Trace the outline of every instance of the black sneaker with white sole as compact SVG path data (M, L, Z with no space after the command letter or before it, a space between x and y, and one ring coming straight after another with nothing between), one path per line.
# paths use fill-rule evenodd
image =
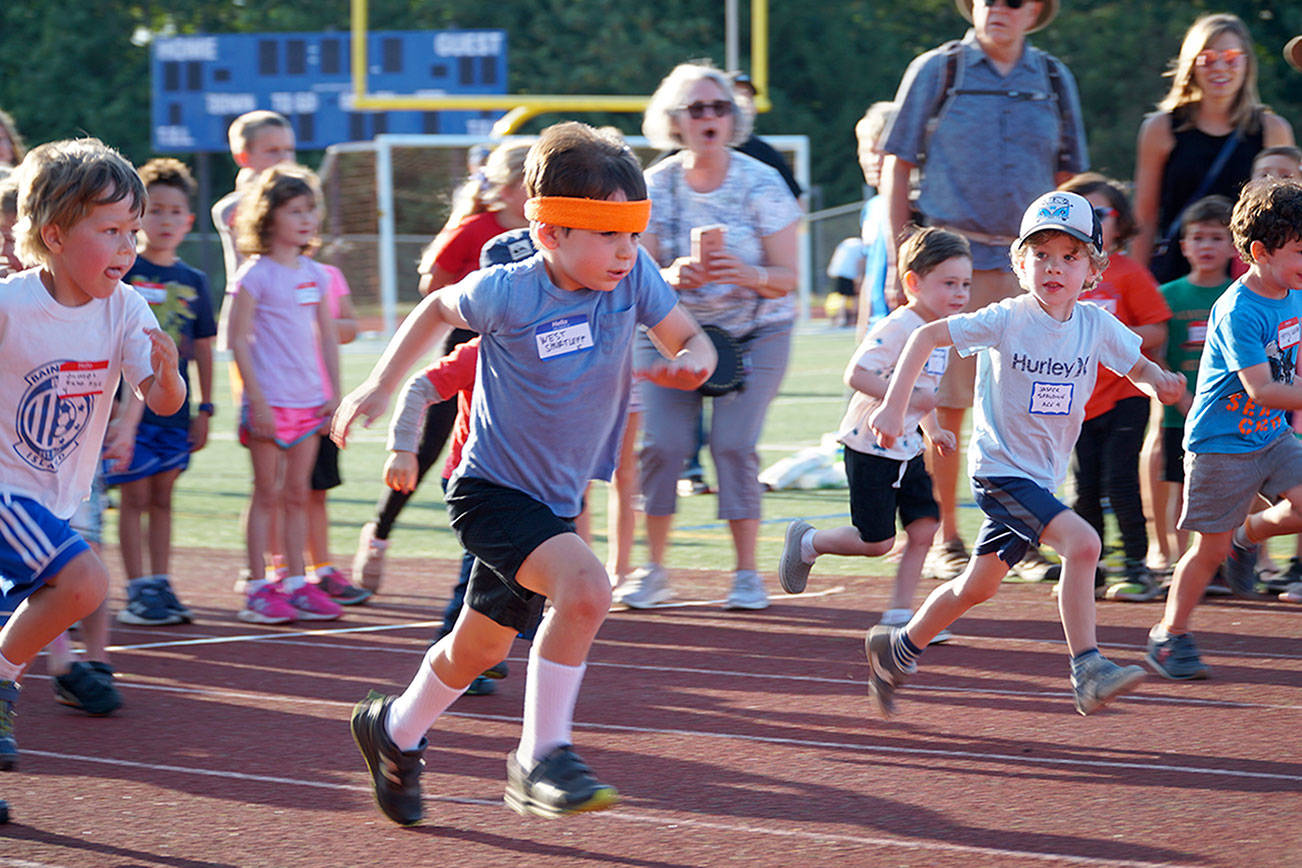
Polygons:
M378 807L389 819L401 825L412 825L419 822L423 816L419 778L424 765L423 755L428 743L424 738L415 750L404 752L397 747L387 733L386 724L389 708L395 697L383 695L371 690L365 699L355 705L350 722L352 734L371 774L374 794Z
M538 761L532 770L526 773L520 764L514 751L508 755L507 766L508 779L504 799L505 803L520 814L552 818L575 813L598 811L610 808L618 802L619 797L615 787L597 781L590 770L569 745L559 745Z

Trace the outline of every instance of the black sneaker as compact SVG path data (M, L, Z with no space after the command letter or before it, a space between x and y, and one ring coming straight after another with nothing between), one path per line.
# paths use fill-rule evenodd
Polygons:
M401 825L411 825L419 822L423 816L419 778L424 765L423 755L428 743L423 737L417 749L407 752L400 751L386 732L386 723L389 707L395 697L383 695L371 690L365 699L355 705L350 722L351 732L371 774L374 793L378 807L388 818Z
M503 660L483 671L482 677L497 680L508 677L509 671L509 666L507 660Z
M7 824L9 821L9 811L7 803L4 800L0 799L0 825Z
M1225 584L1233 595L1241 599L1254 600L1267 599L1256 591L1256 562L1260 546L1253 544L1242 546L1232 539L1229 553L1221 569Z
M58 702L80 710L92 716L106 716L122 705L122 699L114 684L114 672L108 664L99 661L73 662L68 672L53 679L53 688Z
M504 798L505 803L519 814L553 818L568 814L597 811L609 808L618 803L619 797L615 788L597 781L586 764L579 758L570 745L562 745L555 748L539 761L527 775L518 761L514 751L508 755L507 768L508 778Z
M21 690L18 684L9 680L0 680L0 771L7 771L16 769L18 761L18 749L13 733L13 720L16 715L15 705Z

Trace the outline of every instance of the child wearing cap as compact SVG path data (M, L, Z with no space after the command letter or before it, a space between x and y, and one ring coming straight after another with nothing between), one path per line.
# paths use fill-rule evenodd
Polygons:
M588 480L612 476L625 422L633 371L632 345L638 323L645 326L665 357L638 374L661 386L693 390L706 380L716 361L713 347L637 242L649 219L650 203L639 163L622 141L572 121L545 129L525 159L526 211L540 254L518 263L482 269L424 300L406 319L366 382L346 398L335 417L333 435L342 446L353 419L381 416L405 372L445 335L450 325L470 328L482 335L469 435L445 497L453 527L463 547L475 556L462 613L451 633L432 646L407 689L399 698L372 693L354 708L351 729L370 771L377 803L388 818L406 825L421 820L420 774L428 729L477 676L506 656L517 633L531 626L547 598L552 602L529 654L520 745L507 756L506 803L520 813L550 817L611 807L618 799L614 788L599 781L570 746L571 723L589 649L609 609L612 589L603 564L574 531Z
M913 386L934 349L952 345L960 355L978 354L976 413L968 460L974 496L985 517L971 559L962 574L936 588L905 627L874 626L865 642L870 666L870 694L882 715L892 714L894 692L916 669L917 658L934 636L975 605L991 597L1011 565L1017 563L1031 545L1047 542L1062 558L1059 609L1071 659L1071 682L1077 711L1086 715L1136 686L1144 674L1139 666L1120 667L1103 657L1097 647L1093 582L1101 547L1097 531L1053 495L1063 480L1100 363L1165 403L1173 403L1183 392L1184 376L1164 371L1140 353L1140 338L1100 306L1076 303L1083 290L1097 284L1107 263L1100 221L1089 202L1077 193L1053 192L1036 199L1024 214L1018 239L1010 248L1014 270L1026 292L974 312L940 319L913 332L891 378L883 405L869 421L883 447L904 436L904 417Z

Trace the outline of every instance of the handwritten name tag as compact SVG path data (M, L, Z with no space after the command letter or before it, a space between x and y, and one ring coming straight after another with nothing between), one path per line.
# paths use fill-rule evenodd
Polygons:
M938 376L944 374L947 368L949 356L949 347L938 347L933 349L927 359L924 369L925 373Z
M300 305L307 305L320 303L321 297L321 292L317 285L314 281L309 281L297 285L294 290L295 302Z
M1071 411L1074 388L1074 384L1068 383L1053 383L1033 382L1032 387L1031 403L1029 409L1032 414L1047 415L1068 415Z
M1302 341L1302 325L1297 317L1293 317L1280 323L1278 327L1278 346L1282 349L1293 347Z
M146 301L149 305L160 305L166 302L167 298L167 290L163 284L141 282L134 284L134 288Z
M99 361L70 361L60 365L55 386L57 397L61 399L103 394L108 365L107 359Z
M1207 321L1194 321L1189 323L1187 338L1185 344L1188 346L1200 346L1205 344L1208 325Z
M594 343L588 318L584 314L555 320L540 326L534 332L540 359L547 359L594 348Z

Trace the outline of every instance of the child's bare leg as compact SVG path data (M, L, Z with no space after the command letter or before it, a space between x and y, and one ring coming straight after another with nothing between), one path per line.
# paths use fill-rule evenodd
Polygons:
M246 555L250 578L257 580L263 579L265 569L264 554L267 550L270 538L269 529L273 516L281 510L280 472L283 456L282 450L271 440L254 439L250 441L249 450L253 471L252 490L249 503L244 515L244 530L246 542Z
M941 455L937 450L928 448L928 467L934 482L934 488L941 515L941 541L947 541L960 538L957 516L958 482L964 467L960 448ZM960 436L966 408L939 407L937 413L941 428L954 432L956 436Z
M1150 568L1168 567L1174 558L1170 547L1169 496L1167 485L1162 479L1163 462L1161 421L1163 408L1157 401L1154 405L1140 455L1140 473L1141 495L1149 530L1149 548L1146 560Z
M328 521L327 498L328 492L324 490L309 490L307 509L307 550L313 565L323 565L331 562L328 535L329 525Z
M103 601L107 592L109 579L108 572L99 556L90 550L80 553L23 602L0 630L0 655L12 663L21 666L28 664L44 647L54 640L73 623L90 615Z
M546 596L552 603L554 614L546 619L535 640L535 646L545 659L568 666L579 666L585 661L592 642L610 608L611 590L603 565L576 534L560 534L545 541L527 557L516 575L517 582L524 587Z
M585 493L583 500L583 507L580 515L575 518L575 532L583 541L586 545L591 545L591 513L589 508L591 491L591 481L589 481Z
M993 596L1010 568L995 552L972 557L961 575L936 587L923 603L905 629L907 637L916 648L923 649L943 630L971 608Z
M894 609L911 609L925 559L939 525L935 519L925 518L913 521L905 529L906 543L900 559L893 587L889 608Z
M109 662L107 649L110 633L110 619L107 595L92 612L81 619L81 639L84 646L86 659L105 663Z
M1086 651L1097 648L1094 584L1095 574L1101 551L1101 543L1095 530L1081 517L1071 510L1064 510L1051 520L1042 535L1042 540L1058 553L1062 561L1058 605L1069 652L1073 658Z
M434 645L426 659L434 673L446 686L462 691L485 670L506 658L516 634L515 630L499 624L464 604L453 630Z
M1201 600L1208 584L1229 553L1233 530L1213 534L1194 533L1192 546L1185 552L1176 566L1166 602L1161 624L1169 634L1186 633L1191 613Z
M151 574L169 576L172 527L172 494L174 485L181 472L178 468L156 474L142 481L148 483L149 513L149 529L148 534Z
M617 580L630 573L636 526L636 515L633 504L638 485L638 464L635 446L640 425L641 413L631 413L628 418L620 449L618 464L613 477L608 500L608 537L610 549L607 568L612 578Z
M1250 514L1246 520L1243 527L1249 542L1260 543L1272 537L1296 533L1302 530L1302 486L1298 486L1286 492L1281 500L1265 509Z
M1169 515L1171 526L1175 527L1174 555L1177 560L1186 552L1190 544L1190 535L1188 531L1179 529L1177 522L1181 505L1184 497L1184 484L1174 482L1171 486L1171 503Z
M844 526L836 528L817 530L811 540L815 553L821 556L827 554L847 556L874 557L883 555L891 549L894 541L893 537L880 541L866 542L861 538L860 531L852 526Z
M290 576L305 576L304 554L307 540L307 507L310 489L310 476L320 439L314 435L290 447L284 454L284 475L281 492L283 545L278 547L282 553Z
M149 477L122 484L119 489L120 500L118 539L125 572L128 580L142 577L146 575L144 564L142 518L150 509Z

